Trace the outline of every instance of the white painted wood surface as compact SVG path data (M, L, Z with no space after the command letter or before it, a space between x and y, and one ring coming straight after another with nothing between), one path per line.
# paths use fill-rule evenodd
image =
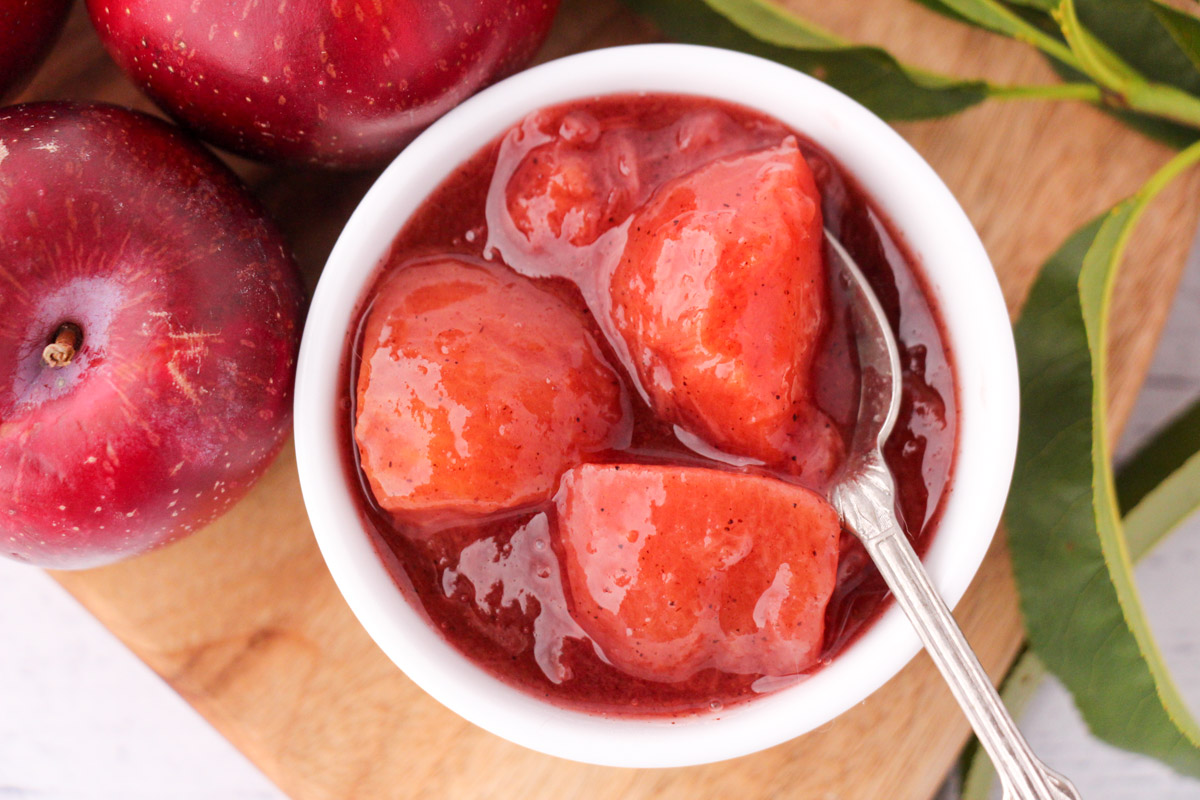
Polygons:
M43 572L0 558L0 799L11 800L273 800L284 796L202 718Z
M255 768L43 573L0 559L0 800L273 800L284 797ZM1152 760L1126 754L1090 739L1064 690L1050 682L1041 689L1021 723L1037 751L1055 767L1073 777L1087 800L1200 800L1200 781L1179 777ZM1200 711L1200 521L1198 516L1145 559L1138 569L1139 583L1161 646L1191 707ZM1123 453L1200 393L1200 251L1196 248L1160 349L1122 445Z

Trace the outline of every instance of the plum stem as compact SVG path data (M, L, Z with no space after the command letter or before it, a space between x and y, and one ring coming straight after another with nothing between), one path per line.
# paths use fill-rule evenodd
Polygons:
M82 341L82 331L79 326L73 323L67 322L60 325L55 334L54 340L43 349L43 360L48 366L56 368L64 367L72 361Z

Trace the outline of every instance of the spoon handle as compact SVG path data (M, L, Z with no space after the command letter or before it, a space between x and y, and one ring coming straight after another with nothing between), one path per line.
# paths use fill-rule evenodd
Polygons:
M1006 797L1015 800L1080 800L1080 795L1070 781L1047 767L1035 756L1014 722L941 597L937 593L897 520L891 502L876 502L877 493L872 491L874 480L859 481L856 490L834 498L846 525L862 542L949 685L1001 778ZM885 487L879 487L888 501L895 496Z

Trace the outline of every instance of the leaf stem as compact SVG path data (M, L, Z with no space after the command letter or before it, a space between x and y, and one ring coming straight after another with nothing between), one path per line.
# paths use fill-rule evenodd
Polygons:
M1103 100L1106 105L1122 110L1132 110L1200 129L1200 99L1173 86L1148 80L1092 34L1080 21L1073 0L1062 0L1052 14L1077 58L1076 66L1108 91Z
M1057 8L1051 14L1057 22L1069 47L1076 57L1076 66L1102 85L1117 90L1127 85L1130 80L1137 77L1136 73L1118 57L1091 34L1083 25L1078 16L1073 0L1061 0Z
M989 97L997 99L1021 99L1080 100L1093 103L1102 103L1104 97L1102 89L1094 84L1088 83L1057 83L1041 85L988 85Z
M54 340L43 349L43 362L47 365L54 368L61 368L70 364L82 342L82 329L77 324L70 322L64 322L56 330Z
M1163 189L1188 168L1200 162L1200 141L1198 141L1180 151L1155 172L1146 182L1135 196L1135 202L1139 205L1135 212L1135 216L1130 225L1131 230L1136 224L1136 220L1150 203Z
M1152 201L1177 177L1188 168L1200 162L1200 140L1174 155L1147 180L1136 194L1116 206L1105 221L1107 225L1127 214L1112 242L1110 262L1113 266L1106 272L1100 295L1100 301L1096 308L1101 334L1097 341L1106 342L1108 315L1117 274L1129 241L1142 216ZM1103 388L1104 372L1098 370L1097 386ZM1101 346L1097 359L1102 363L1107 354ZM1088 296L1081 291L1085 314L1088 307ZM1086 258L1081 273L1081 283L1088 268L1088 262Z
M1029 26L1021 32L1014 34L1013 38L1035 47L1048 55L1073 68L1079 68L1079 62L1072 50L1066 45L1031 26Z
M1168 85L1148 83L1138 87L1134 87L1122 97L1129 109L1166 119L1195 128L1200 128L1200 99Z
M1028 22L996 0L937 0L940 5L951 10L971 22L993 32L1004 35L1031 46L1075 69L1080 68L1076 55L1067 45Z
M1110 662L1114 675L1119 668L1144 673L1157 696L1166 722L1159 735L1162 754L1144 748L1147 737L1128 738L1128 715L1114 726L1112 716L1094 704L1093 688L1070 687L1092 730L1112 744L1153 754L1189 774L1200 774L1200 723L1188 712L1154 639L1132 575L1132 556L1118 507L1107 428L1107 345L1113 291L1129 240L1150 203L1174 178L1200 161L1200 141L1177 153L1153 174L1136 194L1115 206L1099 227L1078 272L1078 294L1091 361L1092 379L1092 508L1103 562L1130 637L1126 643L1134 645L1123 660L1119 655ZM1063 678L1063 670L1053 670ZM1114 641L1107 634L1104 642Z

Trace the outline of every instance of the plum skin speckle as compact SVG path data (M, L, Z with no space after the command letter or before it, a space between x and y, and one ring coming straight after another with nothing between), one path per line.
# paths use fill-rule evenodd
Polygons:
M525 66L545 38L559 0L393 0L349 5L323 0L292 0L288 2L230 3L225 0L141 0L124 4L87 0L88 13L106 48L125 73L159 105L204 138L227 149L260 159L337 168L362 168L386 162L426 126L484 86Z
M232 173L172 126L147 116L112 106L41 102L0 110L0 140L8 154L0 170L0 308L0 513L0 537L8 542L3 553L50 568L82 568L106 563L160 546L208 523L244 494L279 450L290 430L291 394L304 302L299 272L279 232ZM47 334L66 320L84 329L83 346L66 367L49 369L39 359ZM195 498L183 506L175 502L181 491ZM222 482L216 492L207 489L218 475Z

